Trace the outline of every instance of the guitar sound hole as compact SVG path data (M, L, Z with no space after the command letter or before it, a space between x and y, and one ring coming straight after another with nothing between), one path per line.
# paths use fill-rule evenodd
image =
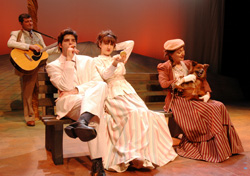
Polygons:
M34 52L33 50L34 55L39 56L41 53L34 50Z
M41 57L42 53L40 52L33 51L34 55L33 54L32 58L34 61L38 61Z

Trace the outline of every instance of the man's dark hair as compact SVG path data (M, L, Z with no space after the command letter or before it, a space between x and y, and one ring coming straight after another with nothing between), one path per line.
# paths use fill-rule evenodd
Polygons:
M58 45L59 43L62 44L63 40L65 35L72 35L76 38L75 39L77 43L78 36L76 32L77 31L75 31L70 28L66 28L68 29L63 29L65 30L61 31L58 37ZM61 47L60 50L62 51Z
M25 21L23 20L27 18L31 18L31 16L29 14L25 13L22 14L18 16L20 17L18 18L19 22L23 23L21 22Z

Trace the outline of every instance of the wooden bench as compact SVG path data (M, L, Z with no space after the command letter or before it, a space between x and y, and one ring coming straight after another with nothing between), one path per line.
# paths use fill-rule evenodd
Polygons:
M39 94L40 94L42 98L39 98L39 106L44 108L43 109L43 115L41 119L42 121L45 125L45 149L51 152L53 161L55 165L63 164L63 125L72 123L74 121L71 119L66 117L61 119L60 120L56 119L55 112L54 108L55 108L55 98L57 93L57 89L52 85L46 72L39 72L38 74L39 88Z
M66 117L59 120L55 119L55 100L57 96L57 89L52 85L46 72L38 72L39 89L39 93L41 98L39 98L39 106L43 108L43 112L42 121L45 125L45 144L46 150L51 151L53 161L55 165L63 164L63 136L64 124L69 124L74 121ZM158 74L135 73L133 74L128 74L125 76L128 81L135 89L138 94L145 102L149 109L164 113L164 111L161 111L164 104L164 100L167 93L160 86L158 80ZM172 117L172 113L165 113L166 118Z

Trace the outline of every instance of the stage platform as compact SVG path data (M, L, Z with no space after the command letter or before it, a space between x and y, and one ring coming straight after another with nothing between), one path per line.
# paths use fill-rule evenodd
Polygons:
M78 139L74 139L67 137L64 133L63 141L64 165L54 165L52 160L51 153L45 150L45 125L40 121L36 121L36 127L27 127L25 124L22 111L5 111L0 117L0 175L3 176L80 176L86 176L90 175L91 164L87 144L82 142ZM191 176L189 175L198 176L250 176L250 142L249 138L250 130L250 113L249 104L238 104L234 105L227 105L232 121L239 135L244 147L245 151L244 153L230 157L230 158L222 163L212 163L184 158L178 156L175 160L162 167L150 171L146 170L138 170L130 169L123 173L106 172L106 176Z
M50 153L45 150L45 127L41 121L36 121L36 127L27 127L24 121L21 100L21 93L19 77L14 75L13 67L9 61L9 55L2 55L0 58L0 136L0 176L13 176L17 175L22 176L68 176L72 175L79 176L90 174L91 164L87 144L82 142L78 139L72 139L64 135L63 141L64 145L64 165L54 165ZM175 160L162 167L152 170L138 170L130 169L124 173L106 172L107 176L128 176L132 175L145 176L161 176L165 175L174 176L200 175L201 176L216 175L241 176L250 175L250 142L249 138L250 130L250 103L242 100L243 96L239 87L238 83L235 79L209 73L208 78L210 84L213 90L214 99L224 101L230 114L233 123L242 141L245 152L231 157L222 163L211 163L183 158L178 156ZM130 73L142 72L147 73L156 73L156 66L161 61L133 53L127 65L127 72Z

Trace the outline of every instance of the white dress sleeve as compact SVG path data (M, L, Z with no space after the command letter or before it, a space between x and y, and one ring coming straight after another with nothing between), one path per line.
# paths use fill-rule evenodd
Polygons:
M116 44L116 46L115 50L120 51L118 50L122 50L125 51L127 55L126 54L126 58L125 63L126 63L128 59L132 52L134 46L134 42L133 40L129 40L127 41L126 41Z
M116 67L112 65L112 62L108 63L109 65L108 67L104 66L108 64L106 63L104 63L104 62L101 57L101 56L98 57L97 57L93 60L95 60L95 64L97 69L103 80L106 80L113 76L115 71L117 67Z

